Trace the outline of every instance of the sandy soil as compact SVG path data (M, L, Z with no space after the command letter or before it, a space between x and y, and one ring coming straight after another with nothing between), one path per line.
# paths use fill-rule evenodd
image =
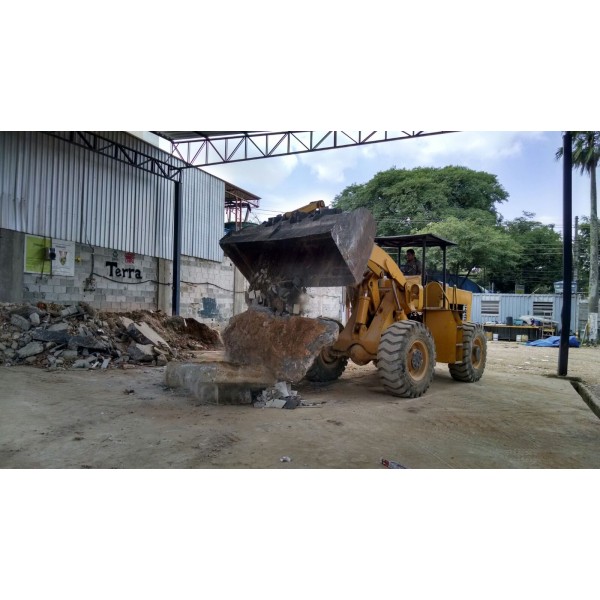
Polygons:
M480 383L462 384L450 379L446 365L437 365L433 384L421 399L405 400L387 395L380 385L375 367L350 365L340 380L326 386L302 382L296 387L304 400L319 405L291 410L256 408L249 406L205 406L182 391L165 387L163 367L140 367L124 370L51 372L26 366L0 368L0 468L378 468L381 456L399 461L410 468L537 467L600 467L600 422L566 380L549 377L557 373L558 350L503 342L489 342L487 369ZM590 388L600 389L600 348L569 349L569 376L581 378Z

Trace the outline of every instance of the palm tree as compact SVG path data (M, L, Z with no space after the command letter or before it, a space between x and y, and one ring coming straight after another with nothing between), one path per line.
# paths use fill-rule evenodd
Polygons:
M589 319L590 329L590 340L595 343L597 338L598 292L598 273L599 269L598 252L598 229L596 171L600 158L600 132L572 132L572 161L574 169L578 169L582 174L587 172L590 176L590 262L588 308L590 314L595 313L595 320ZM559 148L556 153L557 160L563 156L563 148ZM564 223L565 227L569 225Z

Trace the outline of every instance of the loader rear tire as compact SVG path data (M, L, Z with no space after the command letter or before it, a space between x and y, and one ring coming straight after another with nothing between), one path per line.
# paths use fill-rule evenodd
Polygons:
M408 398L415 398L421 396L428 388L433 378L435 363L435 349L433 340L427 328L421 323L408 320L393 323L382 334L378 350L377 364L381 381L386 391L393 395Z
M337 354L332 352L329 346L322 349L320 353L316 358L311 366L305 376L306 379L313 382L327 382L336 380L341 376L347 366L348 360L347 356ZM340 333L343 329L343 325L337 320L325 317L318 317L322 320L333 321L337 323Z
M487 340L482 326L469 323L463 323L463 330L462 363L449 364L449 372L453 379L463 382L475 382L482 378L485 367L487 356Z

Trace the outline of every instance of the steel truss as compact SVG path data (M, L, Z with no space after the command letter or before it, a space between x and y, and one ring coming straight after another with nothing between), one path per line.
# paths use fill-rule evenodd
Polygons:
M172 144L172 153L190 165L198 167L260 159L271 157L351 147L407 139L419 138L453 132L447 131L428 132L420 131L402 131L398 132L382 131L358 131L354 132L338 131L315 132L311 131L289 131L285 132L236 132L215 136L204 135L200 132L190 132L189 139L170 138L162 132L153 132L170 140Z
M65 132L51 132L47 131L46 134L112 159L175 182L180 182L183 165L177 164L175 160L171 163L138 151L94 133L77 131Z

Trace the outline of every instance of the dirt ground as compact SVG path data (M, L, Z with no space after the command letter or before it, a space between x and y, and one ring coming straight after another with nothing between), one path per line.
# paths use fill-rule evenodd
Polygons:
M548 376L557 374L558 349L527 346L508 342L489 342L487 369L480 383L462 384L451 380L446 365L437 365L433 384L422 398L407 400L385 394L374 366L349 366L341 379L328 385L303 382L294 387L305 402L318 405L290 410L244 406L203 405L182 390L169 389L164 382L165 367L137 367L128 369L48 371L26 366L0 367L0 468L53 468L381 468L381 457L396 461L408 468L600 468L600 422L567 380ZM600 348L570 348L568 376L580 378L592 392L600 392Z

